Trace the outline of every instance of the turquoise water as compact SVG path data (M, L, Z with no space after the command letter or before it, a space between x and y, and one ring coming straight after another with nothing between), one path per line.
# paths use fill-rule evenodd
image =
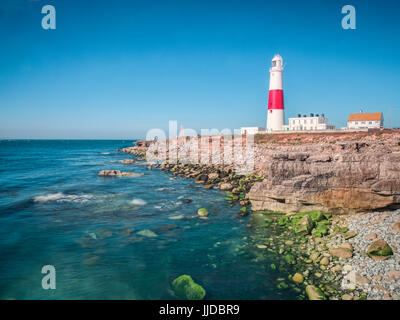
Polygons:
M276 286L284 277L287 282L287 271L271 270L267 267L272 263L279 263L276 257L256 247L260 232L265 233L253 217L238 217L239 207L231 207L225 199L225 194L218 190L206 190L191 180L176 177L156 169L149 170L143 165L124 165L117 161L131 157L115 150L132 145L132 141L17 141L0 141L0 299L175 299L169 285L173 279L182 274L188 274L207 291L206 299L295 299L299 293L293 289L277 290ZM41 286L42 275L41 270L43 265L54 265L56 269L56 290L44 290ZM116 169L145 174L141 177L105 178L97 176L98 172L105 169ZM202 219L197 216L197 208L206 207L211 213L208 219ZM137 233L144 230L151 230L156 236L150 237ZM183 198L194 200L188 204L182 202ZM170 219L175 216L181 219Z

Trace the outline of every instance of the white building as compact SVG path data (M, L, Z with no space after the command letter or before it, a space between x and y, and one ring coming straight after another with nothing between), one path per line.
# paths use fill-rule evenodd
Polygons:
M259 133L265 131L265 129L261 127L241 127L241 135L245 135L247 134L251 135Z
M360 113L356 113L350 114L350 115L347 122L347 129L380 129L384 127L384 121L383 114L382 112L366 113L360 111Z
M283 125L283 130L288 131L307 131L330 130L335 130L335 125L328 124L328 118L325 117L324 114L318 115L320 114L315 114L315 116L312 112L308 118L306 115L302 116L300 114L295 118L288 118L288 125Z

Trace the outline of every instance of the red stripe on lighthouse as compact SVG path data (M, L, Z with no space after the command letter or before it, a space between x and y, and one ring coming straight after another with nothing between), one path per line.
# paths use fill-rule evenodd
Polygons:
M270 90L269 92L269 96L268 109L284 109L283 90Z

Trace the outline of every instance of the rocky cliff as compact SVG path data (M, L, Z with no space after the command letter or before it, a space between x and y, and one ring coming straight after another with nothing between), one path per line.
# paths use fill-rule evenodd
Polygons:
M355 140L351 135L333 139L328 142L323 140L313 144L313 139L306 143L280 145L276 140L274 145L270 143L259 143L256 147L256 170L262 172L266 178L253 186L248 194L253 210L273 210L287 212L298 212L316 210L328 211L334 213L349 213L386 208L400 204L400 160L399 131L391 131L385 134L371 133Z
M400 205L400 130L384 130L369 132L318 133L258 135L255 137L254 152L254 168L253 173L260 177L264 177L263 181L254 183L246 197L251 201L252 210L270 210L286 212L300 212L318 210L341 214L388 208ZM197 175L213 172L222 172L220 166L234 170L234 166L222 164L224 157L224 137L218 136L219 141L216 145L221 149L217 152L222 162L210 172L210 165L198 164L191 168ZM135 147L126 148L122 151L144 155L149 148L155 147L158 143L142 142ZM185 138L181 142L175 143L173 148L167 151L167 160L172 149L175 154L183 154L192 147ZM205 143L199 140L195 148L198 152L194 159L201 159L212 147L207 138ZM221 188L228 178L219 176L213 188ZM175 170L177 166L169 166ZM179 168L184 171L189 168ZM179 164L184 167L189 165Z

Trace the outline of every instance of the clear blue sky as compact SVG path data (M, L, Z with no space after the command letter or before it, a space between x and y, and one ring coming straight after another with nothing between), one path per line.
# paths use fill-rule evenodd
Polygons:
M353 1L310 1L196 1L184 0L180 1L62 0L1 0L0 8L0 138L141 138L152 128L168 129L168 120L177 120L179 125L198 130L202 128L232 129L244 126L265 126L270 61L275 53L281 54L285 60L284 85L286 118L300 113L324 113L337 127L344 126L349 113L360 111L383 111L387 126L389 105L392 105L392 126L400 127L400 1ZM346 4L355 5L357 15L357 30L343 30L341 26L341 7ZM44 30L41 26L41 7L50 3L56 7L56 30Z

